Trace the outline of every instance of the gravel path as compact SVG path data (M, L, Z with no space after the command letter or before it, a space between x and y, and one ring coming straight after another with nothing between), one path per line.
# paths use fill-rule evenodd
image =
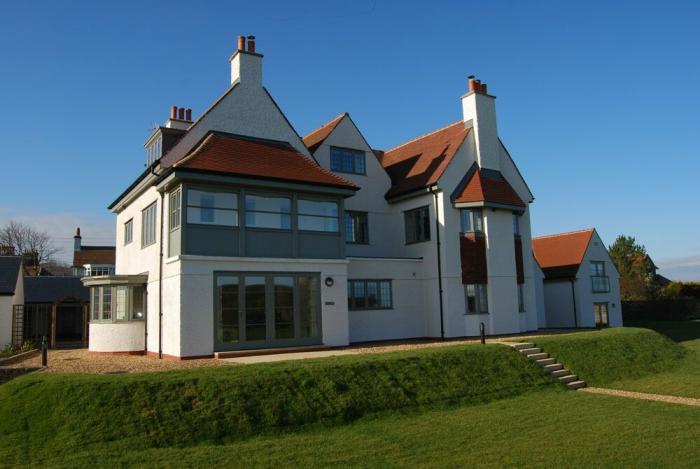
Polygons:
M673 396L647 393L636 392L603 388L589 387L579 389L579 391L585 392L637 399L663 402L693 406L700 406L700 399Z
M155 357L105 354L90 353L87 349L72 349L70 350L49 350L48 359L48 367L38 372L59 373L87 373L110 374L158 371L227 365L220 361L213 359L181 360L160 360ZM41 358L37 356L9 366L14 368L21 367L39 367Z

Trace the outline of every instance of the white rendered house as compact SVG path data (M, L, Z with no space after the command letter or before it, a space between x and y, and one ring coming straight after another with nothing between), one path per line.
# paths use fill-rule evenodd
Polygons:
M533 252L543 279L538 308L541 313L540 328L586 328L612 326L623 326L619 280L620 276L603 242L595 229L578 231L538 237L532 240Z
M92 292L89 349L96 352L145 353L182 358L210 356L225 351L310 345L342 346L353 342L428 337L477 336L482 322L487 334L508 334L538 329L537 282L542 282L531 251L529 204L534 198L497 134L495 97L487 93L486 85L471 77L456 122L385 151L373 149L348 114L342 114L305 137L299 136L262 83L262 55L255 51L254 38L239 37L238 48L231 57L231 86L195 121L189 109L174 108L165 126L157 128L147 140L148 168L109 206L117 217L116 274L83 279Z

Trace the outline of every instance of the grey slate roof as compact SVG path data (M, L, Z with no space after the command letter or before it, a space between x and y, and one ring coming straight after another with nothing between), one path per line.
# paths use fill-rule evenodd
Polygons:
M70 298L74 298L79 301L89 301L89 289L82 284L79 277L24 277L24 289L25 303L55 303Z
M21 258L18 256L0 256L0 295L12 295L14 294L21 265Z

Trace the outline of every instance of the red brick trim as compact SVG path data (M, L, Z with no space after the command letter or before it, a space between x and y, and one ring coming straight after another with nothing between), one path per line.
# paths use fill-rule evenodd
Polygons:
M462 274L462 284L487 284L487 278L486 240L484 236L475 234L465 234L460 236L460 255Z
M145 354L143 350L127 351L93 351L89 350L89 353L99 355L130 355L134 356L143 355Z
M207 355L187 356L178 356L166 354L162 354L162 359L179 361L184 360L205 359L209 359L214 358L214 354ZM147 356L158 358L158 352L149 351Z

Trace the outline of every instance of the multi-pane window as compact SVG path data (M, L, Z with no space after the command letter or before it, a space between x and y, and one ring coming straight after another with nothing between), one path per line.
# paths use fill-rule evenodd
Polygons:
M610 291L609 279L606 273L605 266L605 262L601 261L591 261L591 271L592 293L606 293Z
M119 285L117 286L95 286L91 288L91 319L94 321L103 321L120 322L144 319L146 303L145 300L145 290L143 286L139 285Z
M331 147L331 170L339 172L358 174L365 174L365 152L361 151L335 147Z
M525 312L525 308L524 289L524 285L522 284L518 284L517 286L518 298L518 308L519 312Z
M367 212L347 211L345 213L345 239L347 243L360 244L369 244L368 214Z
M610 325L609 324L608 311L608 303L594 303L594 311L596 327L601 327Z
M149 166L161 157L162 149L162 138L157 138L147 149L147 165Z
M462 233L483 232L483 216L482 209L461 209L461 225Z
M512 214L513 232L515 236L520 236L520 226L519 222L520 216L515 213Z
M187 191L187 223L192 224L201 224L227 226L238 226L238 194L229 192L216 192L191 189Z
M252 195L245 195L246 226L256 228L291 229L291 199L287 197Z
M339 228L338 202L299 199L297 205L298 217L298 229L302 230L326 232L338 232Z
M128 221L124 223L124 231L123 235L124 241L124 245L130 244L133 240L133 219L129 219Z
M115 270L114 266L108 265L100 265L88 264L84 266L83 275L88 277L93 276L98 276L113 275Z
M157 206L155 202L142 211L142 247L145 247L155 243L156 239L156 210Z
M181 190L177 189L170 194L169 199L169 210L170 214L169 221L169 225L171 230L175 229L180 227L181 223Z
M428 206L424 206L404 212L405 224L405 234L406 244L421 242L430 240L430 229L429 208Z
M488 313L487 284L467 284L465 287L466 314L471 314Z
M392 289L391 280L348 280L348 307L353 310L364 309L390 309L393 307L392 298Z

